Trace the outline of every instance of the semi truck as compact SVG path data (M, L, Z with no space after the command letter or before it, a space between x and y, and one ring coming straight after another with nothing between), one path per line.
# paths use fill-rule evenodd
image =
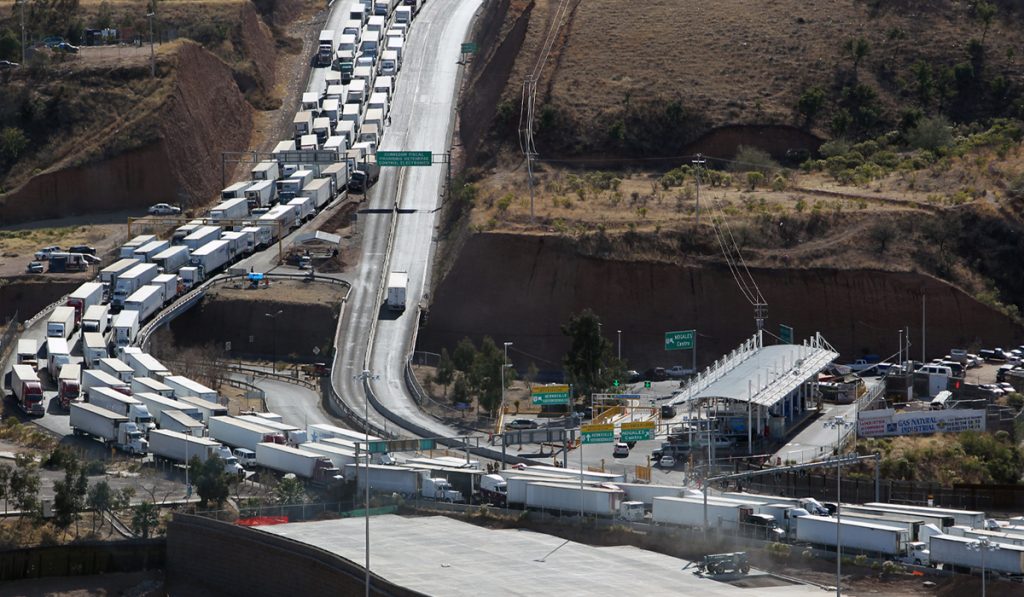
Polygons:
M81 389L83 396L87 401L90 400L92 391L99 388L109 388L119 392L125 395L131 395L130 384L126 383L115 377L103 371L96 369L86 369L82 371L82 378Z
M170 247L171 243L167 240L154 240L135 249L133 256L141 262L148 263L152 263L153 257Z
M251 169L251 181L274 181L278 179L280 174L279 164L276 160L259 161L259 163Z
M168 398L173 400L173 391L170 387L155 379L149 377L136 375L132 380L131 384L131 388L133 395L137 395L141 393L150 393Z
M190 255L189 247L182 245L177 245L164 250L153 257L152 262L157 265L159 270L165 274L176 274L181 268L189 263Z
M123 311L134 311L138 312L140 322L146 321L160 310L164 302L163 287L151 284L143 286L124 299Z
M387 308L392 311L404 311L406 307L406 298L408 283L408 274L405 272L390 272L388 278L386 304Z
M106 340L102 333L92 332L87 332L82 334L82 345L83 361L86 368L93 368L98 367L99 360L109 356Z
M237 182L222 190L221 195L222 200L234 199L243 196L243 191L249 183L241 182Z
M140 288L150 283L159 273L157 265L152 263L140 263L120 276L116 282L112 296L111 303L116 306L123 306L125 299Z
M271 236L273 241L277 240L288 233L297 223L296 212L294 207L279 204L258 218L258 225L266 227L271 231Z
M797 541L834 549L837 542L837 523L839 540L845 553L857 552L868 554L877 554L889 558L894 558L902 562L928 566L930 562L930 555L926 543L910 541L909 531L905 527L856 521L840 520L830 517L808 515L797 518L796 533Z
M68 342L62 338L48 338L46 342L47 350L47 372L52 380L56 380L61 368L65 365L71 363L71 353Z
M276 195L276 179L254 181L246 190L245 194L247 205L249 211L259 208L268 207L272 204Z
M138 392L132 396L143 403L151 415L155 420L159 421L164 411L172 410L183 413L193 418L202 425L202 414L197 407L188 403L170 398L150 392Z
M226 220L240 220L246 218L249 214L249 206L247 198L243 197L225 200L211 208L209 220L214 223L219 223ZM247 192L251 185L246 188Z
M114 320L112 337L114 345L119 348L128 346L135 341L139 331L139 311L129 310L118 313Z
M367 435L361 432L342 428L327 424L308 424L307 430L309 441L315 442L319 442L329 438L339 438L353 442L364 443L368 441L382 441L382 438L372 435Z
M247 253L248 245L248 238L246 234L239 231L230 231L222 233L221 240L228 242L228 254L232 260Z
M316 212L313 199L308 197L296 197L287 202L286 205L295 209L298 218L302 223L312 219Z
M174 390L174 396L179 399L190 396L200 398L211 402L217 405L218 395L216 391L184 376L176 375L169 375L164 377L162 381Z
M209 278L211 274L224 267L230 261L229 242L217 239L209 242L192 252L190 259L192 265L198 268L203 279Z
M119 257L123 259L132 257L135 249L149 242L156 240L156 236L152 234L143 234L135 237L121 245L119 253Z
M167 409L162 411L158 418L158 424L160 429L178 432L195 437L202 437L205 431L205 427L203 423L197 419L180 410Z
M207 422L210 437L230 446L256 450L257 444L265 442L285 444L285 438L280 432L271 428L228 416L218 416L210 418Z
M30 365L34 367L38 365L38 342L34 339L19 339L16 348L16 364L23 364Z
M109 306L104 304L89 306L83 315L81 325L83 333L105 333L109 326Z
M283 436L287 445L297 446L308 441L308 436L307 431L296 426L285 423L279 420L269 419L261 417L255 414L242 414L237 417L238 419L250 422L280 432Z
M239 231L244 234L246 238L246 253L252 253L263 248L269 246L272 241L272 236L270 228L259 226L246 226Z
M96 282L88 282L83 284L70 294L65 304L75 309L76 323L80 323L86 311L91 307L101 305L104 293L104 289L103 284Z
M438 501L463 502L464 499L460 492L452 489L447 479L431 478L429 470L385 465L367 465L349 464L344 467L344 475L346 480L356 479L360 491L364 491L368 480L371 491L386 493L397 493L406 497L422 497Z
M138 260L130 257L131 253L129 253L129 257L123 258L100 271L100 281L107 285L108 289L112 290L119 276L139 264Z
M760 513L759 507L762 503L709 497L706 504L707 524L712 528L716 528L728 533L750 536L766 540L781 541L785 536L785 531L779 527L773 515ZM703 498L693 497L680 498L666 497L655 497L653 501L652 515L654 522L664 524L675 524L694 527L703 527L705 523L705 503Z
M127 417L143 430L148 431L156 427L154 419L145 404L132 396L123 393L108 387L94 387L89 394L89 403Z
M316 57L317 65L322 67L330 65L334 55L336 34L334 30L330 29L325 29L320 32L318 40L318 45Z
M950 535L938 535L932 537L929 543L930 561L934 564L941 564L943 569L968 572L984 567L988 572L996 571L1008 575L1024 575L1024 547L1012 545L1000 545L998 549L979 549L975 539Z
M109 357L100 359L98 369L116 378L130 387L131 381L134 375L133 369L126 363L116 358Z
M357 459L355 450L333 445L313 442L307 442L299 445L300 449L318 454L329 458L334 466L340 470L349 464L356 464L366 459Z
M293 136L296 140L311 133L313 115L312 111L301 110L297 112L293 118Z
M332 198L332 189L331 180L327 178L315 178L302 189L303 196L310 197L313 201L315 205L315 209L320 209L330 202Z
M161 287L162 304L166 304L172 301L177 297L179 288L179 278L175 273L168 274L160 274L156 276L150 285Z
M59 306L54 309L47 321L46 332L47 337L51 338L55 337L65 339L70 338L75 329L76 313L74 307L64 306Z
M72 402L79 400L81 395L81 366L77 364L65 364L60 370L57 380L59 405L66 410Z
M125 363L130 367L133 372L134 376L138 376L152 378L156 380L160 380L171 374L170 370L151 355L136 347L130 347L125 349L122 356ZM160 384L169 389L173 392L173 389L165 384Z
M203 422L208 423L213 417L224 416L228 416L228 408L213 402L194 396L180 396L176 398L182 402L196 407L200 412Z
M212 241L219 239L222 229L218 226L213 226L205 225L199 227L183 239L183 243L193 254L196 250Z
M504 506L507 502L507 481L499 475L493 474L487 474L482 477L480 483L480 493L483 500L499 506Z
M150 431L150 450L155 457L163 460L180 463L187 463L193 458L197 458L201 462L205 462L212 457L219 457L224 463L224 469L225 473L242 475L245 471L228 448L215 441L201 437L194 437L178 432L161 429Z
M380 172L380 168L373 156L367 156L357 162L354 166L348 185L348 190L353 193L364 194L367 192L368 188L378 181Z
M604 487L586 486L582 488L575 486L544 482L533 482L526 485L526 507L536 509L569 512L579 512L582 507L583 513L598 516L615 516L618 512L625 493L620 490Z
M947 516L953 517L956 525L968 526L972 528L986 528L986 512L978 511L941 508L872 502L864 504L864 507L873 508L887 511L909 513L926 516L930 515Z
M91 436L130 454L137 455L144 455L149 452L149 444L136 424L130 421L128 417L93 404L76 402L70 405L70 425L75 435L86 435Z
M42 385L38 377L34 366L25 364L17 364L12 367L11 380L11 389L19 408L27 414L37 416L45 416L44 400Z
M311 480L315 483L325 484L341 480L341 471L333 464L329 458L321 454L270 442L261 442L256 445L256 464L266 468L287 474L291 474Z

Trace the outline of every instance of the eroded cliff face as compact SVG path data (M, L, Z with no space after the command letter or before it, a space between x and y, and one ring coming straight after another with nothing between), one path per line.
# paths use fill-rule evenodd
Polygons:
M690 353L663 351L665 331L698 329L698 364L704 366L755 333L754 310L743 298L727 268L609 260L580 255L569 240L552 237L476 234L467 241L449 271L433 293L428 324L420 332L417 349L438 352L443 346L451 350L461 338L491 336L496 342L514 341L517 367L524 368L532 359L541 370L559 369L568 345L559 328L571 314L590 307L602 318L604 334L617 349L617 330L621 330L623 357L633 369L690 362ZM926 356L943 356L952 346L1017 345L1024 332L1008 318L944 282L925 275L862 270L764 269L751 271L769 305L765 331L777 335L780 323L792 326L799 340L819 331L848 360L869 352L886 356L896 353L899 329L909 325L912 357L920 358L922 350L922 295L926 313Z

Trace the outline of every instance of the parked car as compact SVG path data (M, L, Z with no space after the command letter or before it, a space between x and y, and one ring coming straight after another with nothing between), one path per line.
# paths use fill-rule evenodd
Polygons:
M67 53L75 54L79 53L79 47L66 42L61 42L54 47L56 50Z
M42 262L38 261L33 261L28 264L26 271L28 273L44 273L44 266Z
M982 358L987 361L1004 361L1005 359L1003 355L1002 349L980 349L978 355Z
M661 418L666 419L671 419L677 416L677 410L675 406L670 404L665 404L660 407Z
M665 468L670 469L675 467L676 463L676 459L671 455L666 454L662 456L658 462L658 464L661 468Z
M684 377L693 373L692 369L683 367L682 365L675 365L665 370L666 375L670 378L678 379Z
M667 375L665 369L661 367L656 367L652 369L649 369L644 373L643 378L650 381L663 381L667 379Z
M634 370L627 370L625 373L626 383L634 383L638 382L642 380L642 376L638 371Z
M149 215L177 215L181 213L181 208L165 203L159 203L154 205L152 205L148 210Z
M76 245L69 247L68 252L71 253L76 253L96 256L96 248L86 245Z
M614 445L613 452L612 454L614 458L625 458L629 456L630 450L629 446L627 444L619 442Z
M1006 364L1001 366L1000 366L996 373L996 380L999 384L1005 382L1006 375L1009 371L1021 369L1019 367L1011 364Z
M968 361L967 364L968 368L974 368L981 367L984 363L984 359L979 356L978 354L968 353L967 357Z
M58 246L49 246L41 249L35 252L34 257L35 260L40 261L48 260L49 256L53 253L57 253L63 250Z
M536 429L540 427L536 420L530 419L515 419L506 424L506 429Z

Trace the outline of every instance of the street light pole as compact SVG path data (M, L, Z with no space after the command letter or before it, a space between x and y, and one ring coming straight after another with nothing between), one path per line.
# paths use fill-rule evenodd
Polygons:
M277 317L283 313L282 309L273 314L265 313L265 317L269 318L273 320L273 360L272 364L273 368L273 372L276 373L277 347L277 342L276 325Z
M370 574L370 489L369 468L370 464L369 431L369 398L365 395L364 406L364 425L366 454L364 455L365 461L365 502L364 507L365 529L365 593L366 597L370 596L371 579ZM364 369L356 378L364 383L364 390L368 388L368 381L375 378L368 369Z
M618 347L617 350L617 357L621 364L622 356L621 352L622 344L622 331L620 328L617 332Z
M834 427L837 431L837 441L835 455L836 460L837 478L836 517L836 549L837 553L836 564L836 593L837 597L841 597L841 566L842 562L841 535L841 469L842 463L840 459L842 444L842 436L843 430L849 426L844 415L836 415L831 422L826 423L826 427Z
M504 350L503 357L503 361L501 369L501 403L499 417L502 415L505 403L505 376L504 372L506 368L510 366L507 355L508 349L513 343L511 342L504 342L503 345Z
M992 541L988 537L984 537L968 544L966 547L972 551L980 552L981 556L982 586L981 597L986 597L986 563L985 558L986 552L998 550L1000 548L999 544Z

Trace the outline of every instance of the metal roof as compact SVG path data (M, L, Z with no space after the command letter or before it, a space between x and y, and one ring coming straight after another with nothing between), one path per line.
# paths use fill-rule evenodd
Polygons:
M771 406L798 387L802 383L814 376L839 355L825 344L812 343L801 345L790 344L758 347L730 358L727 365L712 373L713 379L706 379L688 393L685 389L674 402L715 398L746 402L764 406Z
M340 245L341 237L338 235L317 230L317 231L310 233L304 233L297 236L295 240L296 244L304 244L316 242L334 245Z

